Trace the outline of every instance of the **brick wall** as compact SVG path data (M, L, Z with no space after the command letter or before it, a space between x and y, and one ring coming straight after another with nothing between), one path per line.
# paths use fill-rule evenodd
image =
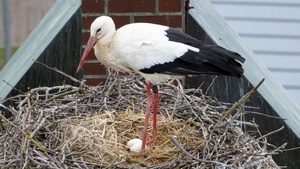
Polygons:
M107 15L112 17L115 22L117 28L129 23L138 22L147 22L160 24L182 29L186 23L184 23L185 17L184 4L184 0L82 0L82 14L83 32L82 36L83 42L83 48L89 37L89 29L90 25L96 17L103 15ZM90 53L83 68L84 73L84 77L89 85L96 85L104 81L106 77L107 73L106 68L99 63L94 55L94 52L90 52Z

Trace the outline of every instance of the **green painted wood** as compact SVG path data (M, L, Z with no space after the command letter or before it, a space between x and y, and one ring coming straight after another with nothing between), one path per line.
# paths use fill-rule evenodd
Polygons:
M266 78L265 82L261 86L258 91L263 97L279 115L283 118L288 120L285 121L295 134L300 138L300 106L290 95L270 72L256 57L252 50L247 47L247 46L241 39L228 25L223 18L214 8L208 0L190 0L190 6L194 8L190 10L189 13L202 28L212 40L215 43L226 48L239 53L247 59L243 66L245 70L244 75L247 79L252 85L256 85L262 78Z
M68 22L76 12L80 12L81 0L57 0L53 6L28 37L9 61L0 72L0 99L6 98L8 94L12 91L12 86L16 86L22 78L25 82L29 83L31 82L27 80L32 80L39 81L41 76L49 77L46 72L35 72L41 69L34 69L34 68L38 67L34 61L35 60L44 61L51 60L60 60L62 65L66 64L64 57L53 59L59 53L54 46L52 49L52 55L45 51L51 43L52 46L64 45L69 38L65 38L65 41L54 42L58 44L53 44L54 40ZM51 57L40 58L42 54L50 55ZM33 66L33 70L36 70L29 73L26 72ZM22 77L27 73L26 80ZM77 39L80 41L79 44L81 43L81 37ZM28 79L28 77L32 77L32 79ZM69 47L64 46L65 49ZM33 84L37 84L36 83L32 81ZM74 49L68 49L71 51ZM70 27L69 30L73 28ZM66 52L63 53L67 55ZM75 66L74 69L75 72Z

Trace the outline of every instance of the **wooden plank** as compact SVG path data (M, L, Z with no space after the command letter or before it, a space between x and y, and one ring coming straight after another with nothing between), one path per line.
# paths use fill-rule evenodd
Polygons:
M246 62L243 64L245 71L244 76L249 80L252 85L256 85L262 78L266 78L266 80L263 84L258 91L263 97L281 117L288 120L285 121L295 134L300 138L300 113L300 106L293 98L283 87L278 81L260 61L256 57L252 50L249 49L241 39L228 25L223 18L210 3L208 0L190 0L190 6L194 7L188 12L197 22L204 30L208 35L215 43L228 49L235 51L239 53L246 58Z
M296 86L289 86L291 87L286 87L287 91L291 93L291 95L296 97L296 96L300 95L300 89L299 91L300 86L294 87ZM296 103L297 101L300 105L300 98L296 98Z
M300 53L299 51L299 55L284 55L280 54L276 55L272 54L257 54L257 57L264 63L266 64L264 65L270 69L286 69L286 68L290 69L299 70L300 58ZM272 62L269 61L271 60ZM299 84L300 86L300 83Z
M299 86L300 88L300 77L299 79L300 75L300 71L299 70L289 71L284 71L280 70L274 71L273 69L272 73L281 83L282 85L287 86ZM294 78L297 77L299 78Z
M236 4L214 4L214 7L225 17L229 17L236 16L236 13L239 13L239 17L244 18L266 18L270 19L291 20L296 20L300 21L299 10L300 4L299 2L299 5L294 5L286 6L282 5L274 6L266 4L267 5L263 5L259 3L255 4L240 3Z
M265 51L282 52L287 52L300 53L299 44L300 46L300 38L298 39L291 39L273 38L266 38L260 37L262 38L256 37L243 37L243 40L252 50L257 51Z
M53 6L44 17L33 31L28 37L15 54L0 72L0 88L1 90L0 95L0 99L6 98L7 95L11 92L12 88L11 86L15 86L24 75L30 68L34 64L34 60L38 60L39 57L45 50L64 26L70 19L73 15L73 14L77 12L81 5L81 0L58 0ZM45 76L44 72L38 72L40 76ZM50 58L46 58L49 60Z
M299 0L210 0L210 2L218 4L250 4L256 4L270 6L287 6L294 5L292 6L299 5L300 5L300 4Z
M265 21L241 20L230 20L230 18L225 18L227 22L237 33L242 34L248 34L263 35L267 35L280 36L278 35L296 38L294 37L295 35L298 39L300 35L300 21L299 23L289 22L279 22ZM261 29L249 29L254 25L256 26L254 27L258 27ZM283 31L283 29L288 29L288 31ZM235 14L238 15L238 14L239 13Z

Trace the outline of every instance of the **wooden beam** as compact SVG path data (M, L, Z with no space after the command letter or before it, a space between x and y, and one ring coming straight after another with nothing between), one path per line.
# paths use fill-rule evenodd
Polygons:
M216 44L224 47L233 51L237 52L247 59L243 66L245 71L244 75L250 83L254 86L258 84L263 78L267 79L265 81L258 90L263 97L279 115L283 118L288 120L285 121L295 134L300 138L300 106L292 97L283 87L278 81L270 72L257 58L253 52L241 39L228 25L224 19L216 10L208 0L191 0L189 5L194 8L189 10L189 13L203 29L208 35Z

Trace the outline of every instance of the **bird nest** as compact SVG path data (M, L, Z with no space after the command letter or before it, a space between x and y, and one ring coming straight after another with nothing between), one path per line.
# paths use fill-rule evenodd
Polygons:
M203 95L201 89L183 89L180 84L166 83L160 85L159 95L158 138L154 147L148 147L142 152L130 152L126 144L130 139L142 137L146 100L145 87L139 76L124 76L110 75L105 84L93 87L85 85L83 81L79 87L67 85L34 88L23 94L6 99L0 105L5 111L11 113L10 117L4 117L1 112L0 162L1 168L138 168L142 167L155 168L279 168L272 159L272 155L281 151L284 145L280 147L271 146L266 140L266 136L255 137L241 130L242 125L249 125L258 131L258 126L253 122L246 122L241 120L243 113L243 103L247 100L251 93L246 94L240 101L233 105L218 102L210 97ZM9 100L14 106L3 106ZM74 81L80 82L71 77Z

